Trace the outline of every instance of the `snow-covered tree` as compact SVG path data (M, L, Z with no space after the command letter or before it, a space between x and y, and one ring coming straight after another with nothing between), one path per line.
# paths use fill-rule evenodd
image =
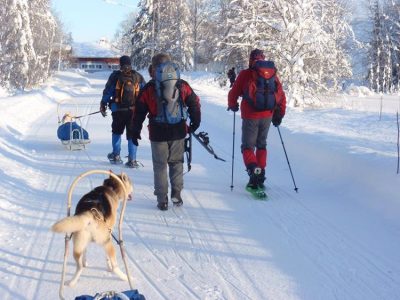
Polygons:
M139 9L136 21L131 30L131 39L133 51L132 52L132 61L134 66L139 69L146 68L149 64L157 46L156 25L157 20L158 0L140 0L138 6Z
M399 73L400 55L399 51L400 47L400 0L392 0L380 1L376 0L371 6L371 13L373 16L373 28L371 38L369 55L370 63L369 80L371 88L377 92L392 92L399 89Z
M247 68L249 52L253 49L258 48L264 50L268 59L275 61L284 85L289 92L289 102L294 105L302 105L304 92L313 93L338 88L343 78L351 76L351 68L349 58L345 50L347 39L353 35L346 16L347 11L342 0L234 0L226 1L220 0L219 4L223 7L218 14L220 26L223 30L218 31L218 49L215 53L215 59L240 68Z
M372 39L370 45L370 68L369 79L371 88L377 92L389 92L391 84L392 66L391 54L393 46L391 36L388 30L388 26L387 15L384 11L381 2L377 0L371 5L371 11L373 14L373 26Z
M193 65L193 39L189 8L187 2L184 0L172 0L170 1L162 2L159 12L159 17L158 22L157 33L160 50L164 52L168 52L173 58L183 69L191 69Z
M30 26L29 7L27 0L10 0L5 2L5 13L2 22L1 46L0 65L0 69L2 78L2 82L8 82L13 87L23 89L27 87L31 84L29 74L30 67L35 66L37 59L33 44L33 38L32 31Z
M35 50L37 59L35 65L30 68L30 77L35 79L35 83L43 81L50 75L51 67L51 61L58 25L50 10L50 0L36 0L34 1L29 1L29 9L30 23L33 39L33 46Z
M185 0L162 1L156 0L143 0L139 2L139 10L138 17L132 31L132 42L134 50L132 54L134 63L139 68L147 66L155 52L168 52L181 67L188 70L193 64L193 46L192 29L190 21L190 16L188 4Z
M277 0L270 1L271 13L274 17L269 19L271 27L275 28L268 44L267 49L272 58L276 61L285 86L289 93L289 104L295 105L302 105L305 93L324 92L331 88L337 88L340 78L351 76L351 68L348 57L344 51L344 42L352 33L344 14L343 4L339 1L321 0L291 0L287 1Z
M0 21L2 25L2 29L0 33L0 81L1 85L11 88L24 89L35 85L44 81L50 74L53 64L55 40L60 29L59 26L50 9L50 0L9 0L2 3L0 10Z
M131 31L137 17L137 15L135 12L131 12L124 21L122 21L116 33L115 32L113 43L120 52L126 54L131 54L133 51L132 39L132 35Z
M212 35L210 35L210 32L215 32L215 23L210 21L211 17L216 9L212 4L213 1L209 0L189 0L188 4L190 8L190 23L192 24L193 60L193 69L197 71L197 64L208 60L213 56L206 57L210 52L207 48L213 45L209 44L210 37L212 40ZM215 51L211 51L212 54Z
M220 1L221 9L218 15L219 21L222 31L219 32L220 36L217 37L218 43L218 49L215 53L215 59L225 62L226 65L235 65L242 69L248 66L248 57L251 50L255 48L265 48L268 42L271 38L272 32L274 29L269 26L270 7L266 1L260 0L232 0L227 3L224 1Z

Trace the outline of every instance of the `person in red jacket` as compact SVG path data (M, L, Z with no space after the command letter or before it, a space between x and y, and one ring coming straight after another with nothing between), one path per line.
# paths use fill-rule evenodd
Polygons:
M147 116L149 121L148 125L149 137L151 144L154 179L154 193L157 197L157 207L161 210L168 210L168 170L169 172L169 181L171 188L171 200L175 206L179 206L183 204L181 193L183 186L183 171L184 153L185 149L184 140L188 132L195 132L199 126L201 121L200 101L198 96L194 92L188 83L178 77L173 84L173 86L167 84L174 80L167 79L164 86L157 78L161 71L162 66L175 66L171 60L171 57L165 53L160 53L153 56L149 72L152 78L141 91L136 102L135 115L133 123L134 142L137 146L145 117ZM162 94L164 90L166 92L169 90L172 92L170 96ZM178 102L172 102L171 95L175 100L176 96ZM188 116L190 120L190 127L186 122ZM165 71L167 77L174 72L170 73ZM158 85L162 85L160 89L156 89Z
M274 103L269 109L261 110L255 108L249 100L252 90L256 90L257 82L260 78L256 66L257 61L265 61L265 57L262 50L256 49L250 52L249 64L249 68L241 71L228 94L228 109L235 112L239 110L238 98L243 97L240 105L242 122L242 140L241 149L245 166L250 178L247 187L253 189L264 188L265 176L265 170L267 163L267 148L266 150L268 132L272 120L273 126L279 126L285 114L286 104L286 98L280 81L277 75L274 67L263 69L266 74L270 74L273 81L271 87L271 97Z

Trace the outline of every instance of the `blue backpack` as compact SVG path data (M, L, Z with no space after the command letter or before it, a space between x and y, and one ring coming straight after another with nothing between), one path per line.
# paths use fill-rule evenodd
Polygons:
M165 62L156 67L155 74L155 86L157 97L157 108L158 110L157 115L154 119L158 123L176 124L187 119L187 110L183 103L180 93L180 74L178 66L172 62Z
M243 97L255 110L260 111L273 110L276 104L275 93L277 89L275 81L276 69L273 61L257 60L252 68L256 73L256 79L251 82L248 88L244 93Z

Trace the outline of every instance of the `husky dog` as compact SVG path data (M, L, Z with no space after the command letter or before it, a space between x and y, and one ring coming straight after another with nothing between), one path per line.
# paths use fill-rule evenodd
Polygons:
M103 246L107 256L107 263L109 270L114 273L123 280L128 280L127 276L121 271L117 264L116 255L116 251L111 239L111 231L116 223L118 206L120 200L124 200L124 190L120 183L110 175L110 177L104 180L103 185L97 187L82 197L77 204L74 216L67 217L55 223L52 227L52 231L60 233L72 233L73 245L73 255L76 262L76 271L73 278L65 284L73 287L77 282L86 264L85 256L86 248L91 241ZM117 175L123 183L127 194L127 199L131 201L131 194L133 190L132 184L129 178L125 173Z

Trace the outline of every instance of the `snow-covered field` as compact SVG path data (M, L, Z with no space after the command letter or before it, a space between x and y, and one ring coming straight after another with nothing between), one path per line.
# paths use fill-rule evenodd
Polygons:
M64 236L52 233L49 229L54 222L66 215L67 192L73 180L84 171L96 169L127 172L134 183L134 201L128 203L124 222L123 233L129 264L135 287L149 299L311 299L360 299L400 299L400 175L396 174L397 160L397 136L396 113L400 103L397 96L385 102L381 114L379 96L340 96L324 108L303 110L289 109L281 127L282 134L299 192L295 193L294 188L277 130L271 127L268 148L267 192L269 201L252 200L244 190L247 179L240 153L240 118L236 117L236 137L234 161L234 189L230 190L231 180L233 114L226 111L227 89L221 89L211 77L198 73L187 74L186 78L201 98L203 118L200 130L209 132L211 147L228 162L217 161L194 140L192 170L185 175L184 206L163 212L157 210L152 186L153 179L150 147L146 132L142 133L138 157L145 167L133 170L109 165L105 155L111 150L111 117L103 118L98 114L82 118L83 127L88 130L92 142L85 151L67 151L56 138L58 102L63 102L59 111L70 110L80 115L96 111L108 73L84 74L73 72L61 72L40 89L13 97L0 97L0 166L1 170L0 193L0 299L57 299L64 252ZM66 298L109 290L124 291L130 286L107 271L103 251L93 244L88 251L89 266L74 289L64 287ZM104 179L103 175L93 175L80 181L74 192L74 202ZM72 256L68 258L67 279L75 272ZM127 148L124 140L122 155L126 155Z

